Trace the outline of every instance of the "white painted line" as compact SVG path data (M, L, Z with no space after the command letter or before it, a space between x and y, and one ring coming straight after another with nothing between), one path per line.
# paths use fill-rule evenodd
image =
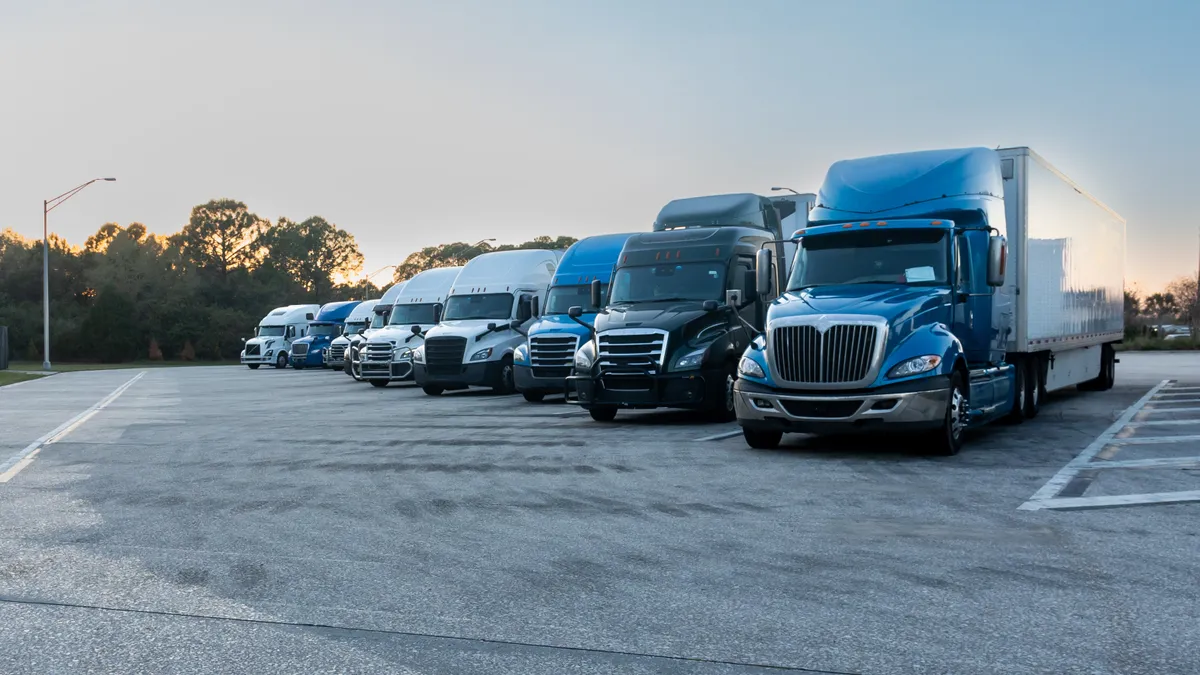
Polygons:
M1189 468L1193 466L1200 466L1200 456L1195 457L1171 458L1161 458L1134 460L1100 461L1094 461L1087 464L1087 469L1145 469L1168 468Z
M1059 498L1026 503L1020 509L1029 510L1052 509L1081 509L1143 505L1200 502L1200 490L1190 491L1126 495L1068 498Z
M1200 435L1180 435L1178 436L1150 437L1130 437L1110 440L1108 444L1117 445L1149 445L1188 442L1200 442Z
M1056 497L1077 474L1091 462L1092 458L1106 446L1112 443L1113 439L1154 396L1172 381L1164 380L1151 389L1141 398L1124 411L1113 424L1088 445L1084 450L1061 469L1050 480L1019 508L1023 510L1035 510L1041 507L1036 504Z
M1171 395L1177 392L1181 393L1193 393L1200 392L1200 386L1186 386L1182 387L1169 387L1163 390L1163 395Z
M141 371L98 402L89 408L33 442L0 465L0 483L7 483L33 461L42 448L61 440L115 400L126 390L145 375L147 371Z
M1147 406L1142 411L1144 414L1170 412L1196 412L1200 411L1200 407L1163 408L1152 406Z
M702 442L720 440L734 437L743 434L740 428L737 430L716 434L695 439L693 442Z
M1200 397L1186 398L1170 398L1170 399L1159 397L1154 399L1153 403L1158 404L1170 404L1195 403L1200 403Z
M1200 424L1200 419L1187 419L1183 420L1162 420L1130 422L1126 427L1158 426L1191 425Z

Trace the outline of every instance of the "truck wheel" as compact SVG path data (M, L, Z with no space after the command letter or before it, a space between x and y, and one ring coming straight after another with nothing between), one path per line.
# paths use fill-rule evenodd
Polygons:
M1041 375L1041 358L1034 356L1027 359L1024 364L1026 368L1025 377L1025 383L1026 391L1024 412L1027 419L1035 418L1039 413L1045 391Z
M742 429L744 438L746 442L751 448L768 450L777 448L782 440L782 432L766 430L757 430L744 427Z
M440 396L444 391L444 387L437 385L424 385L422 389L424 393L430 396Z
M275 365L275 369L285 369L288 364L288 357L286 353L281 352L277 357Z
M1100 372L1096 378L1079 384L1077 388L1082 391L1105 391L1111 389L1115 381L1115 351L1110 344L1101 345Z
M297 362L293 364L293 368L296 370L301 370L305 369L306 365L302 362Z
M597 407L589 408L589 413L593 420L599 422L610 422L614 420L617 414L617 408L613 406L603 406Z
M1012 424L1019 424L1023 422L1025 418L1025 410L1027 394L1026 383L1026 365L1021 361L1017 361L1013 363L1015 372L1013 400L1013 405L1010 411L1006 417L1006 421Z
M256 370L259 368L260 364L247 364L248 368L252 370Z
M541 392L527 391L521 392L526 402L537 403L542 402L545 396L545 394Z
M515 389L514 376L514 369L511 356L505 356L501 362L501 367L497 386L493 388L494 393L506 395L514 393Z
M718 422L730 422L736 420L736 411L734 403L734 385L736 381L736 365L728 364L724 370L720 399L714 404L712 411Z
M373 379L369 380L370 384L375 387L382 388L387 387L389 383L388 380L383 380Z
M930 452L935 455L942 456L949 456L956 455L962 448L969 407L968 390L962 372L956 370L951 377L951 386L943 422L939 429L930 436Z
M347 358L343 363L342 369L345 374L352 376L352 371L350 362Z

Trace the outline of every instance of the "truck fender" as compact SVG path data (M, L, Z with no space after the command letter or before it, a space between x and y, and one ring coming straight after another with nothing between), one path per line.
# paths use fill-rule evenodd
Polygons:
M961 341L942 323L919 327L908 335L885 356L880 371L880 377L886 379L887 373L895 366L905 361L919 356L936 355L941 357L941 362L935 372L940 375L949 375L958 367L965 369L965 357ZM925 373L911 378L927 377L931 373ZM908 378L888 382L903 381Z

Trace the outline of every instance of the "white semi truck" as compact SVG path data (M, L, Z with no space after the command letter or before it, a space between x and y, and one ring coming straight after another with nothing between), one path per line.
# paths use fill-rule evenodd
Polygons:
M427 270L419 273L409 280L393 305L388 325L373 334L360 354L359 368L361 378L378 387L386 387L390 382L413 380L412 352L424 344L424 334L439 322L450 291L462 267L447 267Z
M260 321L255 330L255 337L245 341L245 346L240 355L241 363L255 370L266 363L280 369L287 368L289 361L289 355L292 342L306 334L308 324L320 309L319 304L285 306L274 309Z
M395 301L403 290L406 282L401 281L388 288L372 309L373 313L369 324L358 332L349 336L349 343L344 358L344 371L356 380L362 380L359 371L359 352L366 344L371 336L387 325L390 314Z
M347 352L351 342L351 337L366 329L370 324L374 314L373 310L380 299L370 299L364 301L355 308L346 320L342 335L334 339L324 356L326 367L337 369L345 369Z
M489 387L500 393L514 392L513 350L525 340L524 330L539 311L562 252L535 249L492 252L473 258L459 273L450 292L440 323L426 333L424 345L415 350L413 356L415 380L428 395L439 395L447 389L464 389L471 385Z

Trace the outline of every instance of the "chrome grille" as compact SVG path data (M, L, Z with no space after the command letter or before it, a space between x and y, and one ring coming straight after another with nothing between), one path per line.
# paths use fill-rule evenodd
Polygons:
M327 357L329 361L343 361L346 349L346 345L342 344L332 344L327 353Z
M260 345L256 343L252 344L247 344L245 351L246 356L255 356L260 355Z
M858 382L867 377L873 364L879 328L875 325L857 324L834 324L822 332L812 325L784 326L773 329L771 335L775 370L781 380L800 383L828 384Z
M425 353L426 369L429 375L458 375L462 373L464 356L468 339L461 337L446 336L428 338L425 343Z
M368 343L363 352L361 361L383 361L390 362L392 354L393 348L390 343Z
M599 349L598 360L602 369L611 370L627 369L640 371L661 369L666 346L667 334L662 331L644 331L628 329L620 329L603 333L598 336Z
M544 378L565 378L572 374L574 355L578 345L578 337L573 335L547 335L529 337L529 352L533 377Z
M306 356L308 352L308 343L299 343L297 344L293 344L292 349L292 353L294 356L301 357Z

